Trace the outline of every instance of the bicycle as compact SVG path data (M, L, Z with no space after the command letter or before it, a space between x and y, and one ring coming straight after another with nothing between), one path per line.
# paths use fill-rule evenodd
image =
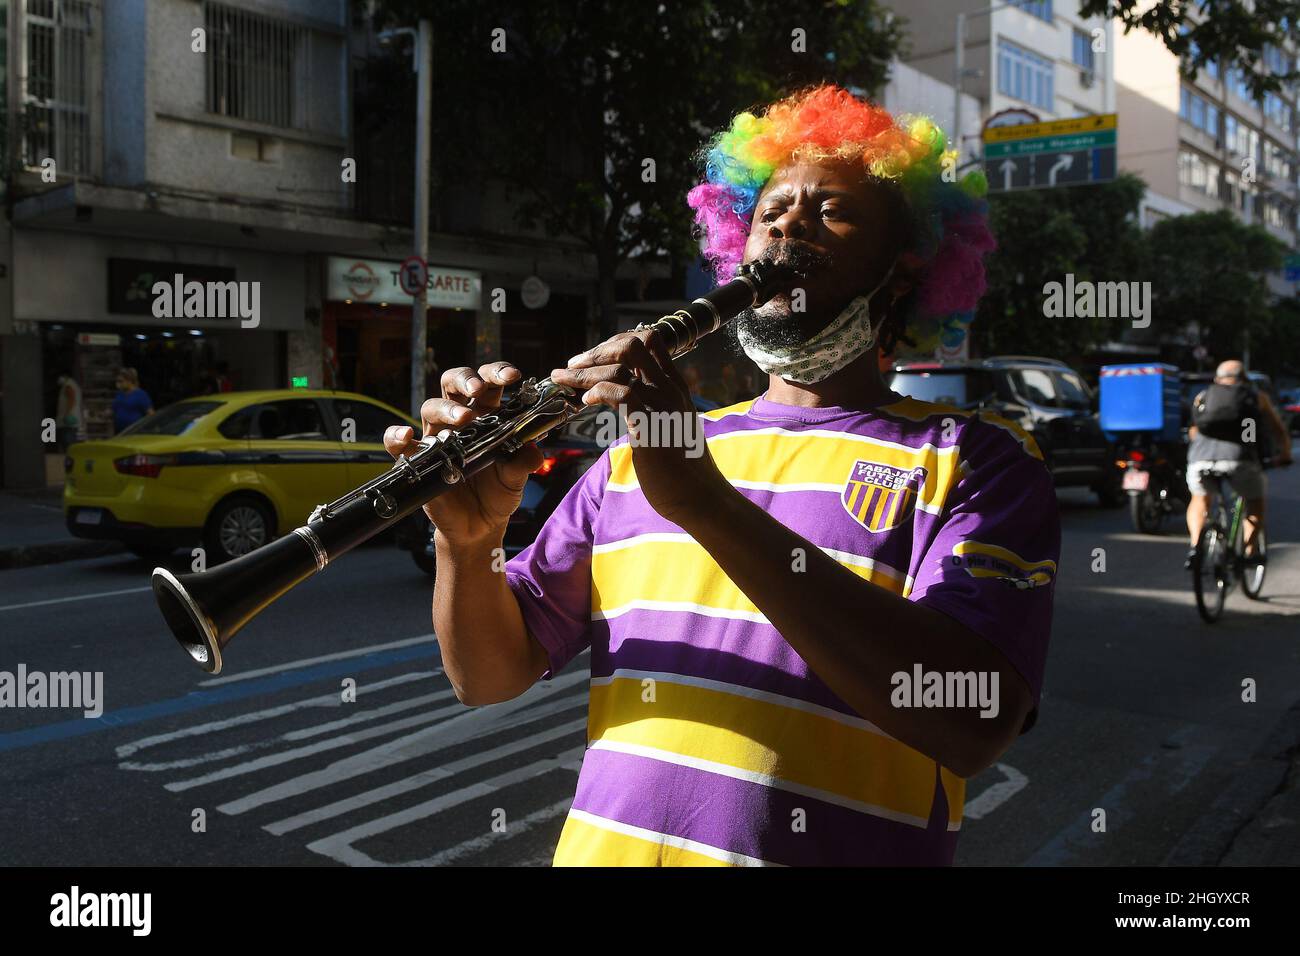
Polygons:
M1208 472L1204 475L1214 492L1212 512L1201 532L1192 562L1193 585L1198 611L1205 622L1214 623L1221 615L1227 595L1239 579L1247 598L1259 600L1267 569L1267 542L1265 529L1261 527L1256 530L1254 554L1246 556L1244 536L1245 501L1223 480L1228 476L1221 472ZM1262 466L1267 469L1272 463L1266 460Z

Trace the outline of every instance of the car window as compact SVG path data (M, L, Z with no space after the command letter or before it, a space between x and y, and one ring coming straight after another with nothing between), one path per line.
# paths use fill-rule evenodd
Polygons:
M1011 373L1017 391L1024 399L1038 405L1049 407L1059 407L1058 395L1055 389L1051 373L1040 369L1017 369Z
M917 400L948 404L964 408L974 408L982 402L991 401L998 397L995 379L990 372L978 369L933 371L920 369L897 371L890 382L892 388L902 394Z
M1053 374L1062 407L1087 410L1092 407L1091 395L1086 385L1078 375L1072 372L1058 372Z
M369 443L382 444L384 432L394 424L408 424L392 412L371 403L355 399L333 398L332 403L339 433L348 441L347 427L350 420L353 427L351 440L361 443Z
M119 432L118 436L147 434L162 435L181 435L188 431L203 418L222 406L223 402L180 402L167 407L150 416L141 419Z
M241 410L224 421L218 429L224 437L233 439L284 440L329 440L317 403L311 399L294 399L254 405Z
M904 370L894 373L890 386L899 393L917 400L963 406L970 400L969 375L963 371Z

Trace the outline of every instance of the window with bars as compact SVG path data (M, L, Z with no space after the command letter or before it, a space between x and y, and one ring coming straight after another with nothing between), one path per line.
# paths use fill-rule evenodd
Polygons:
M91 114L93 40L99 11L99 0L25 0L22 38L21 155L23 166L38 170L46 159L54 159L60 174L96 175L99 157L92 141Z
M299 60L307 44L306 30L294 24L223 3L207 2L203 6L208 45L206 89L207 111L213 114L285 128L303 126L298 114L295 91Z

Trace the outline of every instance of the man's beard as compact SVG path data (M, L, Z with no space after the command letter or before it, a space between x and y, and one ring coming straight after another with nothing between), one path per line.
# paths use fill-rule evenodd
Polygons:
M808 319L808 312L796 313L791 310L789 297L782 293L783 302L774 299L756 308L748 308L739 313L727 327L727 339L734 352L744 353L738 334L742 329L752 343L766 350L777 352L793 349L808 340L815 332L807 332L804 324ZM797 240L776 240L758 258L767 260L774 265L789 268L795 275L795 288L806 277L833 267L834 261L831 256Z

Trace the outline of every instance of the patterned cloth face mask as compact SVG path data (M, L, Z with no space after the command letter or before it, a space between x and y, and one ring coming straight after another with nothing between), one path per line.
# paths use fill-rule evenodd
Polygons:
M895 259L878 285L869 292L854 298L833 322L808 340L790 349L769 350L756 343L744 328L737 328L737 336L745 352L763 371L800 384L810 384L820 382L851 363L875 346L879 325L872 327L869 305L871 298L888 282L897 263Z

